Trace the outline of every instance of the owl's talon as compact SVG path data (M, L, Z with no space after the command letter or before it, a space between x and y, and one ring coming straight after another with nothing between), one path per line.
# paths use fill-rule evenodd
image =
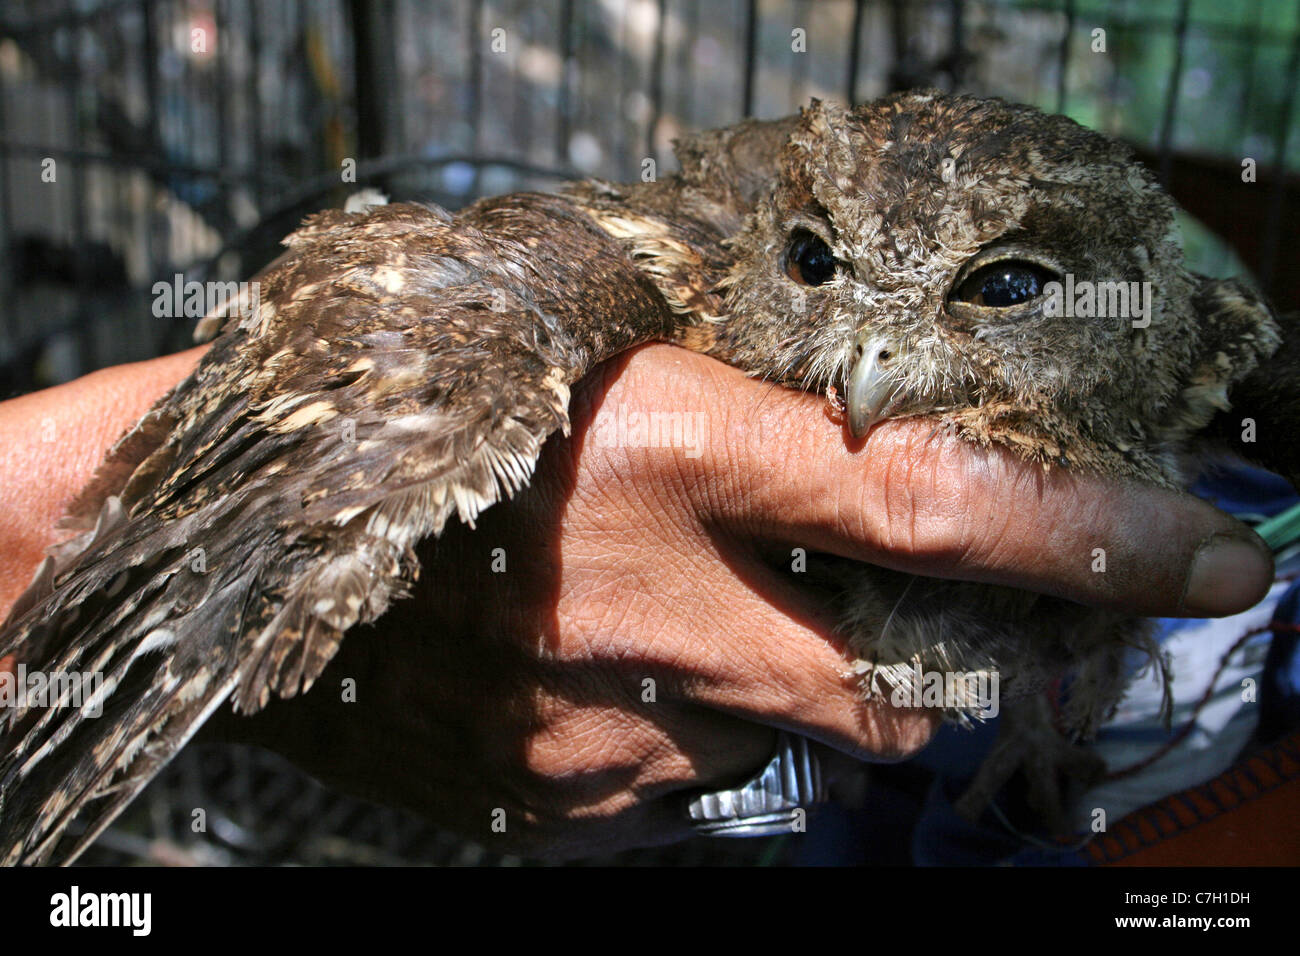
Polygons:
M958 814L973 824L979 819L998 793L1022 769L1026 783L1026 801L1048 831L1057 834L1071 832L1069 803L1100 780L1106 769L1105 762L1092 750L1068 740L1056 730L1046 698L1039 696L1008 705L994 750L984 760L972 783L953 805Z

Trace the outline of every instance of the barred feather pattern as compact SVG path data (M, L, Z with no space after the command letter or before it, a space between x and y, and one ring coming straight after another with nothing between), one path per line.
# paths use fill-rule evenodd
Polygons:
M286 240L288 251L261 275L258 310L214 317L225 326L201 364L116 445L65 521L78 535L52 553L10 617L0 647L34 671L103 674L99 718L88 705L11 709L0 749L0 859L9 864L73 859L227 698L243 713L310 688L350 627L373 620L408 589L418 570L413 545L455 518L466 522L529 482L541 445L552 432L567 432L569 387L597 361L649 338L668 338L680 320L622 250L571 201L523 194L478 204L455 218L436 208L397 204L361 213L323 212ZM77 816L86 821L76 840L59 841Z

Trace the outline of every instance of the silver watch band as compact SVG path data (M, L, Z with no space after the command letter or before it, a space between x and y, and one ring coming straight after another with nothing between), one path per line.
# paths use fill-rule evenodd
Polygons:
M749 781L736 788L700 793L690 799L687 809L693 828L701 834L722 837L758 837L792 832L800 814L826 799L826 789L819 761L807 738L779 730L775 751L767 764Z

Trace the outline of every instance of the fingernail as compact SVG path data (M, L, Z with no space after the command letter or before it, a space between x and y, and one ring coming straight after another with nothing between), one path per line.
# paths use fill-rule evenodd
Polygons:
M1216 533L1201 544L1194 557L1183 594L1182 608L1189 615L1222 616L1246 610L1262 599L1272 582L1273 568L1271 557L1262 542L1258 544L1229 533Z

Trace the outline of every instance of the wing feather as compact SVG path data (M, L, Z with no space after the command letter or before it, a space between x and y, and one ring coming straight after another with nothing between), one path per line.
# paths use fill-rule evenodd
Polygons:
M117 444L70 512L65 526L81 533L54 551L0 633L0 656L13 653L29 670L103 678L94 697L78 702L70 685L55 701L10 708L0 760L0 859L12 864L74 859L227 698L246 713L311 687L351 626L374 620L409 589L417 570L414 545L455 518L466 522L528 483L546 437L568 429L569 387L598 361L646 339L671 337L678 319L625 253L568 199L523 194L477 204L455 219L431 208L397 203L362 215L333 212L316 216L285 242L290 249L258 278L257 307L208 318L203 330L223 329L199 367Z

